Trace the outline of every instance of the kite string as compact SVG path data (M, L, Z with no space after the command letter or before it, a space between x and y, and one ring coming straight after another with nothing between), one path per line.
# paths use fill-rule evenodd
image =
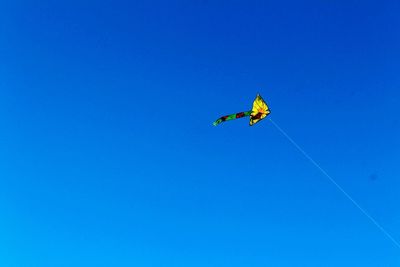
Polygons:
M400 243L382 226L364 209L338 184L324 169L295 142L288 134L271 119L269 119L274 126L306 157L315 167L320 170L322 174L328 178L331 183L332 183L361 211L371 222L393 242L399 249L400 247Z

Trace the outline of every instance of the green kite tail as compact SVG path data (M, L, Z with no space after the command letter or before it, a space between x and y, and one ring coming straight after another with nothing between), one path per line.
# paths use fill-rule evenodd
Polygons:
M232 120L245 117L251 115L252 111L251 110L249 111L236 113L234 114L223 116L216 120L213 124L215 126L216 126L222 122L230 120Z

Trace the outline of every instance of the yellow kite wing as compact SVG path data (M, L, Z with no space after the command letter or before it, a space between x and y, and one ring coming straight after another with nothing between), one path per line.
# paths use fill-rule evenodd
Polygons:
M251 126L263 119L269 114L270 114L270 112L269 108L266 103L260 95L258 94L256 98L253 103L252 111L250 117L250 126Z

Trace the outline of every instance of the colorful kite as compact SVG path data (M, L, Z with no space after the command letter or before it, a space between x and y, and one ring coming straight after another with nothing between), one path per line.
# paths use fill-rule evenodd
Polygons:
M270 112L269 108L266 103L263 99L258 93L257 96L253 103L253 105L252 110L244 112L241 112L229 115L223 116L214 122L213 125L215 126L225 121L232 120L245 117L250 115L250 126L251 126L263 119L268 115L270 114Z

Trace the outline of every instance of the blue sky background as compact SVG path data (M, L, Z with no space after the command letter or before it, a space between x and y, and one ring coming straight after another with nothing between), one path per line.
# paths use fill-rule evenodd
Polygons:
M400 34L399 1L206 1L14 1L0 2L0 266L180 266L185 267L210 266L227 267L246 266L400 266L400 251L266 120L252 127L243 119L213 127L212 122L221 115L248 110L257 92L261 93L271 107L271 118L283 128L352 196L399 241L400 237L399 177L400 143Z

